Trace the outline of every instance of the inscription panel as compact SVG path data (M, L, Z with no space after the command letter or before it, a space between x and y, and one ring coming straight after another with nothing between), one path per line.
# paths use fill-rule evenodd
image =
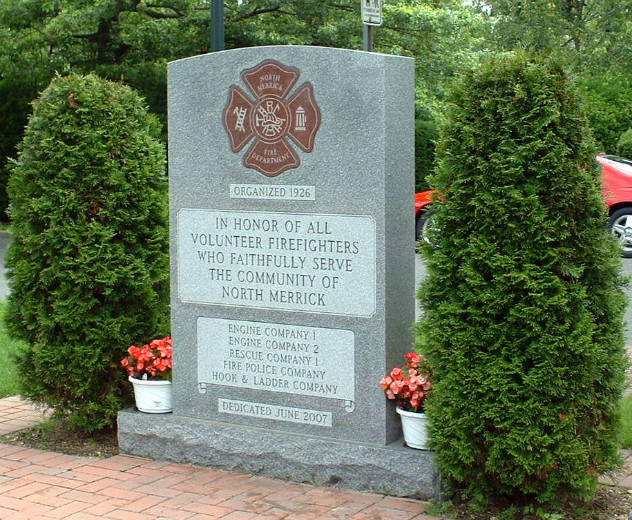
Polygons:
M376 232L374 219L368 216L181 209L177 218L178 264L178 295L182 302L256 307L283 310L371 317L376 311Z
M198 383L215 384L235 387L354 401L355 393L354 332L346 330L200 317L197 321L198 341Z

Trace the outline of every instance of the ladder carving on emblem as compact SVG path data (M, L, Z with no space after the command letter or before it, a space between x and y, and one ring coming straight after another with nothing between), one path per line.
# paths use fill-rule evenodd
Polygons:
M245 132L244 121L245 123L245 118L247 113L247 109L243 107L236 107L233 112L237 117L237 120L235 126L235 130L242 131L240 132Z

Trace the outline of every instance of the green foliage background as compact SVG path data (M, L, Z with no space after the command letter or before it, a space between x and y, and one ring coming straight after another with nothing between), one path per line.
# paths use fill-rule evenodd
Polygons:
M598 147L597 151L611 154L616 153L618 142L622 133L632 126L632 84L629 77L619 74L612 73L607 76L583 79L580 83L580 90L585 100L585 108L587 117Z
M104 0L93 2L58 0L51 2L5 0L0 4L0 118L6 124L0 125L0 219L4 218L7 157L13 157L31 109L30 103L55 75L95 73L101 77L125 83L141 93L163 125L162 138L166 136L166 62L210 51L211 9L208 0L157 0L151 3ZM473 8L465 6L458 0L394 0L384 5L384 24L375 34L375 51L416 57L417 67L417 116L430 122L440 117L446 79L462 66L477 61L477 47L481 44L485 21ZM284 44L328 46L355 49L363 48L360 4L355 0L342 0L332 3L315 0L248 0L241 2L225 1L226 48Z
M499 56L463 76L453 90L449 114L437 150L439 168L431 183L444 200L435 203L436 232L424 249L429 275L418 292L424 312L418 335L419 347L432 364L436 383L427 406L440 472L449 486L480 502L497 495L510 496L516 504L530 502L552 505L566 492L586 498L594 491L599 473L614 468L618 461L617 437L618 415L616 404L624 385L625 360L623 322L625 302L620 275L620 251L605 230L606 211L600 193L600 175L593 161L594 149L576 90L558 66L520 54Z
M556 0L545 2L538 0L394 0L383 3L383 24L375 32L375 51L414 57L416 62L416 118L431 124L441 123L445 112L446 85L462 68L476 65L483 55L519 48L555 57L582 80L582 89L588 100L586 111L600 150L613 154L619 135L632 125L631 97L632 73L628 65L632 59L632 0L602 0L595 2ZM7 158L14 157L30 110L30 103L56 74L91 73L132 86L142 94L163 125L162 139L166 134L166 62L210 51L212 24L209 0L156 0L149 3L142 1L100 0L92 2L3 0L0 4L0 117L4 124L0 126L0 219L4 218L6 204ZM358 0L327 2L319 0L225 0L226 49L259 45L317 45L356 49L363 49L360 7ZM429 156L424 148L417 170L426 169Z
M438 139L438 127L436 122L432 120L415 120L415 191L418 192L429 189L427 178L434 170L434 160L436 140Z
M617 143L616 154L624 158L632 158L632 127L623 133L620 137Z
M89 432L111 425L130 392L119 363L128 345L168 333L168 257L167 202L164 147L158 138L160 126L140 97L130 88L92 76L72 75L55 79L36 102L11 175L9 188L12 239L7 258L10 292L7 324L11 335L29 343L18 362L23 395L37 402L52 406L58 415L69 415L74 426Z

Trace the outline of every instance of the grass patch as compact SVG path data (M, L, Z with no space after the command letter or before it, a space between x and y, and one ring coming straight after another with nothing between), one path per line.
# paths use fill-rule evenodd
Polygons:
M620 446L626 449L632 449L632 393L622 398L620 402L620 408L622 427L621 429Z
M8 303L3 300L0 304L0 398L17 394L19 390L18 383L18 376L14 356L23 345L21 342L13 340L9 336L4 322L4 318Z

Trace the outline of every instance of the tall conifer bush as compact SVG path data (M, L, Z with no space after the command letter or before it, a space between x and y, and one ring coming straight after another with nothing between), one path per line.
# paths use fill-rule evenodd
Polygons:
M57 414L69 416L74 427L90 432L111 425L130 391L118 363L131 343L142 343L168 331L168 261L167 202L164 146L158 141L159 126L137 93L127 87L94 76L56 77L36 102L10 178L10 212L13 238L7 261L11 291L7 319L10 332L30 345L18 361L23 395L54 408Z
M592 143L575 88L557 65L518 54L493 58L477 70L466 73L452 91L450 112L437 149L438 168L430 183L440 192L431 244L423 247L430 274L418 293L425 313L419 328L418 343L434 369L435 386L427 405L439 468L448 485L476 501L507 494L517 503L550 504L565 493L585 499L594 491L599 473L617 466L617 402L623 388L625 361L622 317L625 304L620 273L620 252L605 230L606 212L600 192L600 174L594 163Z

